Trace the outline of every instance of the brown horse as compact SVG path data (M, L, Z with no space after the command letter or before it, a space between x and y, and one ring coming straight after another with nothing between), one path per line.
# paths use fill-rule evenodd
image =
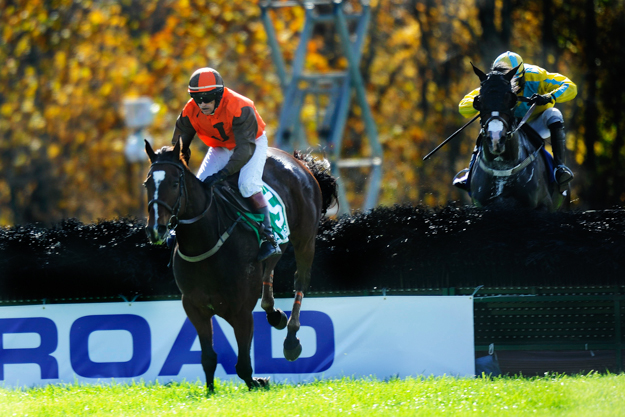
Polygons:
M155 152L146 140L146 149L151 165L146 182L149 215L146 230L151 243L163 244L169 235L169 230L176 229L177 244L172 255L172 266L175 279L182 294L182 303L188 317L198 333L201 349L201 363L206 376L208 393L214 392L214 375L217 364L217 355L213 348L212 316L218 315L227 321L234 329L238 347L237 374L250 388L268 386L268 378L253 378L250 354L253 331L253 309L262 293L261 307L265 310L268 322L277 329L289 328L284 344L284 357L292 362L299 357L302 347L296 335L300 327L300 309L303 296L309 285L317 232L321 217L336 200L337 182L326 171L326 162L295 152L295 157L277 149L269 148L263 178L264 182L277 192L284 204L297 267L294 280L295 297L291 315L288 321L285 313L274 307L273 286L273 270L280 257L274 256L261 263L256 260L259 248L258 236L243 220L242 210L234 211L239 217L232 217L227 207L232 204L222 197L224 188L236 189L236 174L223 183L209 189L190 171L182 155L180 141L173 147L165 147Z

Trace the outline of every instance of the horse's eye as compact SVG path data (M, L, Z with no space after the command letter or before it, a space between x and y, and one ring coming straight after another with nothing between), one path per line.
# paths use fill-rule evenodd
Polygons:
M179 182L174 182L173 184L173 188L178 188L179 184Z

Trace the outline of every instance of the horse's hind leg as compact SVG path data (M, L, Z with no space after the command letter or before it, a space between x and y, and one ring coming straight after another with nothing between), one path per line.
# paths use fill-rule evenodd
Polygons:
M197 307L183 295L182 300L183 306L187 315L197 332L201 348L201 362L206 378L207 394L211 395L214 391L214 376L217 365L217 355L213 348L213 343L212 310L204 310Z
M297 269L295 273L294 282L295 297L291 314L287 325L288 331L283 350L285 358L290 361L295 361L300 355L302 351L302 347L300 341L296 336L300 326L300 312L302 300L304 296L304 291L307 291L310 281L311 270L315 249L315 238L313 234L312 238L299 248L294 244Z
M263 275L263 284L261 306L266 313L267 319L270 325L279 330L284 329L287 323L287 316L282 310L274 308L273 283L273 270L279 259L274 259L277 257L271 257L266 263Z

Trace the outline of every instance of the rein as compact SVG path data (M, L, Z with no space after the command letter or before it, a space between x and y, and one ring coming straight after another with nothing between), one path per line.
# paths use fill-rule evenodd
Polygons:
M245 214L245 208L237 204L235 204L227 198L219 188L213 188L213 194L217 194L219 198L217 201L217 208L219 212L219 203L222 203L222 209L224 204L228 206L233 215L232 210L238 214L236 219L225 232L223 232L213 247L207 251L197 256L188 256L184 254L178 249L178 255L184 260L188 262L199 262L209 258L215 254L223 245L230 236L236 225L243 221L256 223L256 227L260 227L260 224L249 218ZM227 215L227 217L233 218L232 217Z
M541 144L542 145L538 148L523 161L521 163L510 169L505 170L501 170L493 169L487 166L483 158L483 153L480 154L482 155L479 159L479 163L481 168L486 172L496 177L504 177L511 176L517 173L526 167L533 162L537 158L539 153L545 145Z
M229 228L229 229L222 234L219 238L215 246L208 251L200 255L194 256L189 256L185 255L178 249L177 253L179 257L188 262L194 263L202 261L210 257L216 253L230 236L234 228L242 219L244 215L240 215L235 221Z
M479 160L480 167L486 172L496 177L505 177L514 175L526 167L534 161L544 146L542 142L540 146L523 161L519 164L510 169L500 170L493 169L487 166L482 151ZM536 107L536 103L533 103L529 109L515 129L511 131L508 130L508 124L496 111L483 125L487 125L491 120L496 119L502 121L507 130L506 137L510 137L518 132L520 128L524 125L531 115ZM520 100L528 102L530 101L524 97Z
M181 164L170 161L157 161L151 164L151 169L154 165L161 164L167 164L175 166L181 171L180 179L181 186L179 195L173 208L163 201L159 199L153 199L148 202L148 206L155 203L161 205L169 210L172 214L167 227L169 231L174 231L179 224L192 224L203 218L209 210L213 203L213 193L217 191L215 188L211 194L211 200L202 213L190 219L178 219L178 213L181 206L182 194L188 199L188 193L185 178L185 169ZM179 257L185 261L192 263L196 263L204 260L214 255L223 245L230 236L236 225L244 220L243 207L237 207L241 212L230 226L218 239L216 244L209 250L197 256L190 256L183 254L180 250L179 245L173 246L171 258L177 253ZM234 205L221 195L222 201L227 202L232 206Z

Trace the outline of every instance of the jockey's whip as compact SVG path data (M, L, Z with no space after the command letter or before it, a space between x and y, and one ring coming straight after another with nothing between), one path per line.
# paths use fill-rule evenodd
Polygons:
M424 162L426 160L448 142L468 126L477 119L480 115L481 114L478 114L472 119L459 129L450 136L440 144L433 150L424 157L423 158Z

